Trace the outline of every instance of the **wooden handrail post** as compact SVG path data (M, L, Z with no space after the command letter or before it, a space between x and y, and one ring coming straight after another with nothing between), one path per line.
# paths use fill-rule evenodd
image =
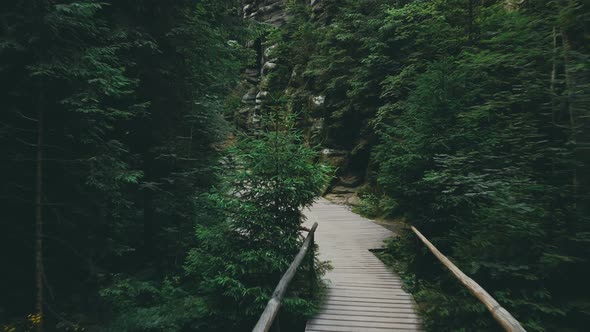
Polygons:
M313 235L318 225L317 221L311 228L298 253L287 270L281 278L265 308L256 325L252 331L255 332L265 332L269 331L277 319L282 300L286 292L290 282L293 278L297 270L302 263L310 247L310 244L313 243Z
M507 332L527 332L518 321L505 309L486 291L472 279L466 275L444 255L424 236L414 227L410 226L412 230L442 264L468 289L479 301L483 303L494 318Z
M309 272L310 292L310 296L314 294L313 293L315 289L315 279L314 260L315 253L314 249L315 245L314 238L314 233L310 233L311 241L310 239L309 260L309 267L310 271Z

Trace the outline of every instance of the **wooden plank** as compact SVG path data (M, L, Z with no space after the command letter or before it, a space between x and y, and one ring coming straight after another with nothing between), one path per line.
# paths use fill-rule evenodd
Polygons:
M357 302L355 303L345 304L334 302L330 302L325 304L324 310L332 310L355 311L362 311L383 312L387 312L392 313L399 312L412 313L414 312L414 308L412 304L405 303L391 304L370 304Z
M399 325L394 325L385 328L381 327L358 326L345 326L323 325L310 325L306 330L306 332L374 332L397 331L420 331L419 327L412 326L408 325L401 324Z
M379 288L383 288L383 287L387 288L391 287L391 283L387 282L378 282L374 281L369 283L355 280L350 280L352 281L347 281L335 282L331 284L335 286L352 287L367 287L372 288L370 287Z
M310 327L321 325L333 326L354 327L381 328L405 328L414 329L418 328L418 325L414 323L406 323L396 320L388 322L381 322L365 320L360 321L358 320L350 320L328 319L314 319L309 322Z
M411 299L411 296L400 289L396 290L387 289L380 292L366 289L360 290L356 290L340 288L331 289L328 293L330 296L351 297L363 298L374 299L386 299L386 300L403 298L404 299Z
M399 332L420 331L415 329L397 329L393 328L389 329L375 328L368 328L364 327L360 328L356 327L342 327L320 326L314 326L314 327L307 329L306 328L306 332Z
M329 295L329 301L335 301L353 303L357 303L361 304L364 303L368 303L379 304L384 306L388 304L408 304L412 305L413 303L412 298L390 299L381 299L361 297L349 296Z
M386 284L382 286L378 285L371 285L359 284L353 285L347 284L342 284L338 283L340 284L335 284L329 288L332 290L354 290L381 291L385 291L389 290L392 285L390 284Z
M418 324L420 323L420 319L416 315L404 313L391 314L381 315L373 315L343 314L333 313L335 314L325 313L316 316L315 319L339 319L344 321L357 319L356 320L360 321L367 320L371 321L388 322L402 322Z
M332 314L353 315L371 317L393 317L402 315L407 314L415 314L414 308L370 308L366 309L358 308L352 308L348 310L344 309L340 309L324 308L318 315L327 314ZM379 309L377 310L369 310L371 309Z
M332 204L322 198L306 214L309 223L317 222L321 225L315 235L316 242L319 246L319 259L330 261L333 269L325 275L329 289L319 314L308 322L306 331L360 332L407 331L421 331L421 322L415 310L412 297L402 289L402 280L387 267L369 250L382 247L384 240L393 235L390 231L349 211L345 207Z

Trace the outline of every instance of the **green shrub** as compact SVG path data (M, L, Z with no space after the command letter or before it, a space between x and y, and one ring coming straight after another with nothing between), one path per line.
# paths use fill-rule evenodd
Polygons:
M207 304L207 314L210 319L209 331L248 330L254 325L280 278L287 269L302 244L302 239L299 234L302 221L302 208L309 206L322 192L329 180L330 168L313 161L317 156L315 151L303 144L301 134L294 129L292 117L282 114L276 114L264 122L266 129L255 137L242 136L235 146L231 148L222 174L227 186L208 195L223 216L222 221L214 225L197 227L196 232L199 245L190 252L185 268L189 277L197 281ZM310 294L309 271L305 265L299 272L291 287L281 309L283 325L287 326L313 313L316 308L313 301L315 294ZM319 278L321 271L316 271L314 275Z

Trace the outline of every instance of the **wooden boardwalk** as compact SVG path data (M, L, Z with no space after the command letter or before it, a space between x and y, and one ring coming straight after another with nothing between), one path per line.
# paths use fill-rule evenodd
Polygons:
M324 199L320 199L305 213L308 219L306 223L310 225L317 221L319 225L314 237L319 247L319 256L321 260L330 261L333 269L324 276L328 281L329 291L319 314L307 323L306 332L374 332L397 331L421 331L419 318L416 314L412 297L402 289L400 278L382 263L369 249L382 248L384 239L394 235L391 231L351 212L346 207L334 204Z

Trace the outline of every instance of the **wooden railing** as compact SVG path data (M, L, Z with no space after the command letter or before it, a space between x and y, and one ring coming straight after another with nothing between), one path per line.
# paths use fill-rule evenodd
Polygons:
M512 332L527 332L518 321L505 309L486 291L472 279L466 275L445 256L425 237L414 227L412 226L412 230L442 264L467 288L477 299L483 303L494 318L504 329L505 331Z
M314 238L314 234L318 225L316 221L311 228L298 253L288 269L281 278L273 293L271 298L268 302L266 307L252 331L255 332L268 332L272 327L274 331L280 331L278 319L278 314L281 304L281 302L286 292L290 282L295 275L297 270L302 263L308 251L311 250L310 257L310 270L313 274L314 254L313 256ZM313 287L315 277L311 274L311 287Z

